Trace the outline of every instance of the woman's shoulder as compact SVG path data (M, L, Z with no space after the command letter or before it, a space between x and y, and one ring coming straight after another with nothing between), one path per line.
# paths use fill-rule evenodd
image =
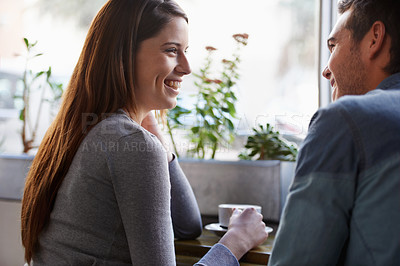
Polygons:
M164 159L165 151L161 143L156 136L145 129L123 112L117 112L114 114L110 114L95 126L90 131L81 144L81 150L85 152L100 154L106 153L113 158L128 158L126 157L133 158L132 156L138 156L142 159L147 158L151 158L153 161L157 158Z
M103 117L101 121L96 126L91 129L86 138L87 139L98 139L104 141L113 141L130 140L128 141L136 140L139 142L153 142L156 138L155 136L146 130L136 122L129 117L124 111L118 111L112 114L108 114L107 117Z
M97 124L92 130L94 133L102 135L110 135L125 136L144 132L143 128L133 120L126 115L125 113L121 112L117 112L112 114L108 114L107 116L102 118L102 121Z

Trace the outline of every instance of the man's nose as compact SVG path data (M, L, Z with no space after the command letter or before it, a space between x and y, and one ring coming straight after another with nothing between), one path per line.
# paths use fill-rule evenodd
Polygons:
M322 74L325 78L329 80L331 76L331 72L328 67L329 66L326 66L322 73Z

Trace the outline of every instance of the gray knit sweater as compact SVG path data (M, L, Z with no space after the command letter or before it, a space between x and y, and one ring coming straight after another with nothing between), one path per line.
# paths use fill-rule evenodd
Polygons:
M195 238L201 234L202 227L199 209L191 188L176 159L168 164L165 150L157 138L128 117L122 110L101 122L90 131L79 147L67 174L58 192L48 225L40 235L38 248L33 257L33 265L145 265L175 265L174 238ZM224 246L218 245L202 260L212 263L214 257L232 259L232 255Z

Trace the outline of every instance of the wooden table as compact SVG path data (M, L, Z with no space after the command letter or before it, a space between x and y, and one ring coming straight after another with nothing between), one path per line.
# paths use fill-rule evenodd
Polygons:
M198 238L194 240L175 240L175 249L177 265L180 266L192 265L200 260L210 249L213 245L219 241L220 237L213 232L204 229L202 235ZM276 228L274 228L274 232L270 233L268 239L261 245L251 250L243 256L240 261L240 265L246 265L250 266L259 265L267 265L268 260L271 253L273 241L275 236Z

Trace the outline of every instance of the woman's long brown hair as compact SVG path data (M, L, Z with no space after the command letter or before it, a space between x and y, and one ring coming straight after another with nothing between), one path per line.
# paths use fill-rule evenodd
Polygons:
M38 245L39 235L49 221L50 215L60 186L82 141L90 130L107 114L114 113L120 108L125 108L130 112L135 112L134 75L134 60L135 54L141 42L156 35L175 16L187 18L181 8L171 0L109 0L102 8L94 19L90 28L81 54L63 98L59 113L46 133L32 164L26 180L25 188L22 202L21 221L21 229L22 243L25 248L25 259L29 264Z

